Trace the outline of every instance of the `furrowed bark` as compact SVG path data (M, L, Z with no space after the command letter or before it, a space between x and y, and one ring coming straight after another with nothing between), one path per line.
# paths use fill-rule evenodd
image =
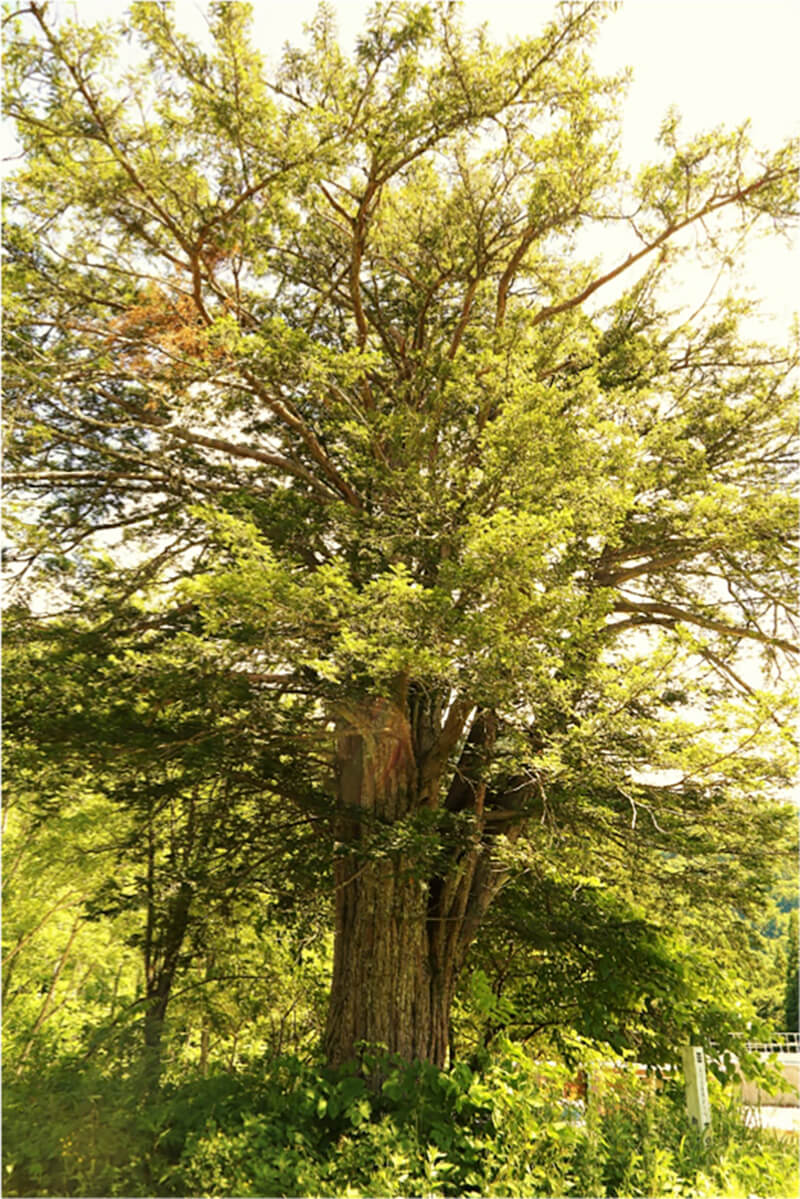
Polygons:
M487 833L486 784L477 777L492 748L496 731L491 716L477 717L443 805L441 798L442 738L446 730L451 737L455 720L443 720L434 705L409 702L398 705L377 700L342 719L337 736L338 840L342 850L335 862L335 931L333 975L326 1038L326 1054L332 1065L358 1061L364 1051L378 1047L408 1059L447 1065L450 1039L450 1012L458 975L477 930L504 878L492 861ZM447 867L439 874L412 852L370 853L370 837L427 808L446 813L468 810L473 819L471 835L456 842Z

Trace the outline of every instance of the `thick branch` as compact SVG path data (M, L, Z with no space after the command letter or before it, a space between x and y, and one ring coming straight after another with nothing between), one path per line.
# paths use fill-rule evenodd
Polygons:
M476 276L470 283L464 298L460 317L452 338L447 357L452 360L455 356L467 326L472 306L477 289L479 280Z
M143 412L110 393L101 390L102 395L112 403L135 415L141 427L153 427L188 444L216 450L233 457L260 462L302 479L327 500L338 498L334 492L330 491L306 468L292 459L238 443L223 438L207 436L170 423L168 418ZM294 428L300 428L313 437L299 418L294 418L285 406L270 397L269 402L272 409ZM333 469L340 491L348 487ZM254 379L253 384L262 398L266 398L262 389ZM323 451L318 447L325 463L330 463Z
M713 542L701 545L688 545L684 548L673 553L658 557L652 558L642 563L618 570L604 569L598 570L595 576L595 580L600 587L614 587L634 578L677 565L714 548Z
M523 234L519 244L512 256L499 282L497 299L495 324L498 329L504 325L508 293L516 272L526 252L540 231L539 226L529 226Z
M800 647L783 639L769 636L756 629L730 625L695 612L682 609L673 604L645 601L630 601L620 597L614 603L614 611L632 613L632 619L605 626L610 630L644 624L657 624L667 627L673 627L680 622L708 629L724 636L755 641L792 653L800 652Z

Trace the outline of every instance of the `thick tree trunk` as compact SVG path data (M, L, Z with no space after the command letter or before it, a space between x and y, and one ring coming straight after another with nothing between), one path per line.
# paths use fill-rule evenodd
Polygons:
M427 897L424 884L412 876L408 860L402 859L393 863L367 866L357 878L339 871L334 967L327 1033L328 1059L337 1064L358 1057L360 1047L384 1047L409 1059L420 1059L444 1065L447 1054L450 1006L452 998L452 972L435 970L431 960L427 916Z
M441 768L455 739L452 720L448 731L431 705L413 702L400 706L377 702L342 723L337 743L339 807L338 838L342 850L335 864L336 912L333 978L326 1036L326 1053L332 1065L359 1059L362 1049L379 1046L408 1058L446 1065L450 1040L450 1013L458 972L487 908L502 883L502 874L493 867L486 837L485 784L460 775L444 798L440 793ZM424 868L425 855L379 848L406 817L427 810L470 810L474 817L470 839L454 846L443 875ZM473 724L472 743L464 750L473 768L491 733L485 721Z

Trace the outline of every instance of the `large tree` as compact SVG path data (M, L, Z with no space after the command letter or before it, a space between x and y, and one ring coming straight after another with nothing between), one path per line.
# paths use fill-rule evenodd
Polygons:
M782 814L767 801L788 775L784 703L763 690L741 650L758 651L772 670L792 647L791 375L797 355L745 343L737 329L745 306L728 297L688 315L664 307L673 268L685 255L724 267L752 227L784 229L797 212L797 147L756 153L742 129L683 140L676 117L663 122L657 159L630 180L616 166L619 80L599 78L588 55L604 3L565 2L541 34L503 47L461 28L455 5L379 5L349 58L338 48L332 11L321 7L305 41L269 73L250 39L246 4L210 4L208 45L195 44L177 28L167 4L134 3L124 26L134 48L120 64L117 33L59 21L45 2L22 8L7 46L8 111L16 121L23 160L8 184L6 338L7 484L17 495L19 586L80 622L143 651L161 629L251 696L259 783L270 796L325 819L334 855L335 952L326 1049L332 1062L350 1059L361 1041L443 1064L456 977L490 906L509 877L567 853L593 886L608 859L624 877L660 879L673 905L686 893L745 903L742 879L759 880ZM608 229L626 229L631 248L614 262L591 261Z

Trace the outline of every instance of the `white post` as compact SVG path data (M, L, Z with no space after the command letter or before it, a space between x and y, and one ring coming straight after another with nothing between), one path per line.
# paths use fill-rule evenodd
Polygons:
M705 1058L702 1046L686 1046L682 1051L685 1082L687 1112L692 1123L703 1132L711 1123L711 1116L707 1085Z

